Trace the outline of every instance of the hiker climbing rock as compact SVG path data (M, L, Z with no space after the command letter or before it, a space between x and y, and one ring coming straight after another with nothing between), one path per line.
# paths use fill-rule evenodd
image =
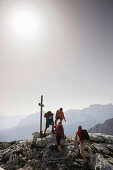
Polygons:
M56 126L57 122L59 118L61 122L61 124L63 119L66 121L63 110L61 107L60 109L56 111L56 116L55 124Z
M48 125L52 125L52 131L54 131L54 127L53 114L51 111L48 111L48 112L44 114L44 116L46 119L46 127L45 128L44 133L45 135L47 128L50 126Z
M82 126L80 125L79 124L78 129L76 132L75 138L74 145L77 146L77 134L79 136L80 146L79 144L80 152L80 153L85 162L86 163L87 163L87 159L86 158L84 149L86 145L86 140L90 139L89 138L89 134L88 136L87 130L82 130Z
M61 151L62 147L61 149L61 144L60 143L61 139L64 139L64 130L61 120L56 127L56 137L58 150Z

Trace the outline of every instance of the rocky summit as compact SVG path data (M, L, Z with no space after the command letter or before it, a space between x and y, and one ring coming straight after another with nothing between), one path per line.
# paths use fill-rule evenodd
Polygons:
M90 138L86 145L85 152L88 162L86 165L83 160L84 159L82 159L78 148L74 146L74 137L70 136L66 137L64 145L62 146L62 150L60 153L57 149L56 141L55 138L55 134L48 132L46 137L40 138L39 137L39 132L35 132L34 134L33 132L33 139L15 141L7 142L1 142L0 145L0 170L4 170L2 169L9 170L113 170L113 136L108 135L104 135L100 133L89 133Z

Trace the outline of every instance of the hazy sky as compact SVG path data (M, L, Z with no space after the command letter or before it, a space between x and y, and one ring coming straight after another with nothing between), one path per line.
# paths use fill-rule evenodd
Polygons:
M80 109L88 106L91 104L104 104L113 103L113 23L113 0L35 0L0 0L0 114L18 115L20 114L27 115L40 111L38 104L40 101L40 96L44 94L44 103L45 105L44 110L52 110L54 113L59 107L63 107L64 111L68 109Z

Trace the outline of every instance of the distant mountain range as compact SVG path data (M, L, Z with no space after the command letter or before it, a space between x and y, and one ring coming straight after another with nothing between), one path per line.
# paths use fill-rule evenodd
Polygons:
M0 115L0 130L3 130L14 127L15 126L19 124L17 123L21 122L19 121L25 118L26 117L28 116L22 115L17 116L15 115Z
M87 129L87 130L100 123L104 123L104 121L108 119L113 118L113 105L111 104L105 105L95 104L81 110L71 109L64 112L66 118L66 122L63 121L64 128L65 134L74 136L77 129L78 124L82 125L83 127L83 128ZM14 128L7 129L0 131L0 141L9 141L13 140L26 139L32 137L32 132L39 131L40 124L39 126L40 120L40 113L35 113L20 121L17 126L13 127ZM44 131L45 123L45 119L43 116L43 129ZM55 118L55 113L54 116ZM50 128L51 130L51 127Z
M105 121L105 122L101 124L97 124L97 125L89 129L89 132L92 133L101 133L111 135L113 135L113 118L111 119L109 119Z
M95 105L92 105L87 108L80 110L69 110L65 112L66 120L67 120L66 123L64 123L65 130L66 134L71 135L75 135L75 130L77 130L77 127L79 124L83 126L83 128L87 129L87 130L96 125L96 124L103 123L104 123L104 121L108 119L113 118L113 105L111 104L103 105L97 104L93 104Z

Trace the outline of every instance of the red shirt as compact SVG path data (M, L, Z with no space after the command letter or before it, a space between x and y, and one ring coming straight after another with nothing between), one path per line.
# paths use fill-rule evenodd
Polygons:
M80 130L77 130L76 133L79 137L80 143L84 141L83 139L81 140L82 135L81 134Z
M56 128L56 136L62 136L63 140L64 138L64 132L63 125L58 125Z
M62 120L65 119L64 112L62 112L59 110L57 110L56 113L56 118L60 117L59 116L59 112L61 114L61 118Z

